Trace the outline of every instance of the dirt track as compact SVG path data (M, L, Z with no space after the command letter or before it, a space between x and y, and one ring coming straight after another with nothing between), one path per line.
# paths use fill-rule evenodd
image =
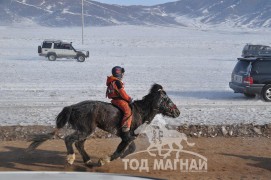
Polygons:
M189 138L189 142L193 142L196 144L192 147L184 146L184 150L192 151L205 156L208 160L208 168L207 172L180 172L180 170L152 170L153 164L148 164L150 167L150 172L128 169L124 171L124 163L119 159L102 167L85 167L80 156L76 150L76 158L74 165L70 167L65 165L66 153L64 142L61 140L56 140L48 141L42 145L34 152L29 154L23 151L29 143L24 141L2 141L0 147L0 171L74 171L95 172L116 173L170 179L245 179L271 179L271 156L270 139L262 137L246 138L228 138L219 137L215 138ZM116 138L110 138L106 139L89 139L86 143L86 149L95 163L98 159L113 152L120 140ZM144 138L136 139L137 151L145 150L149 145ZM138 159L150 159L154 158L147 153L142 153L128 157ZM187 154L182 154L180 158L192 158ZM170 156L169 158L175 158Z

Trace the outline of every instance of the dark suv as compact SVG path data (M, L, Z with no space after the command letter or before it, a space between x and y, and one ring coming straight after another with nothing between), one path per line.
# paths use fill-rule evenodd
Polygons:
M258 94L262 96L265 101L267 101L271 102L271 57L270 57L264 56L266 57L258 57L242 58L238 58L238 61L232 73L231 77L231 81L229 84L230 88L234 90L235 93L243 93L245 96L250 97L255 97L257 93Z

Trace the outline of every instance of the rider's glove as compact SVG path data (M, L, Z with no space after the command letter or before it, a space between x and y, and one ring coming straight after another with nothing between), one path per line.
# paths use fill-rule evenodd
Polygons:
M134 102L132 98L131 98L129 102L129 106L130 105Z

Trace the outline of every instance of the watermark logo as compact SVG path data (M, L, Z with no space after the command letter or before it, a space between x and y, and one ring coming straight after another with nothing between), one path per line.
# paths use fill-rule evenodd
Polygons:
M179 132L175 130L169 130L163 125L156 126L150 125L145 128L144 132L140 133L145 133L147 137L150 144L146 150L136 152L129 155L123 160L125 170L132 169L130 170L146 171L146 172L158 170L173 170L183 172L207 172L207 158L197 153L183 149L184 142L188 146L193 146L196 144L188 142L186 134ZM134 155L142 153L146 153L151 157L142 159L132 158Z

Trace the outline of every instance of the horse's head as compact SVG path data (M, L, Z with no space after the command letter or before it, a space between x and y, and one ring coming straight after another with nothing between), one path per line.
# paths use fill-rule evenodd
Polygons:
M180 112L178 108L177 107L167 95L165 91L164 91L162 86L158 84L154 84L151 89L150 92L150 94L153 94L155 98L154 97L154 102L153 106L158 110L158 113L162 114L162 115L175 118L179 116L180 114Z

